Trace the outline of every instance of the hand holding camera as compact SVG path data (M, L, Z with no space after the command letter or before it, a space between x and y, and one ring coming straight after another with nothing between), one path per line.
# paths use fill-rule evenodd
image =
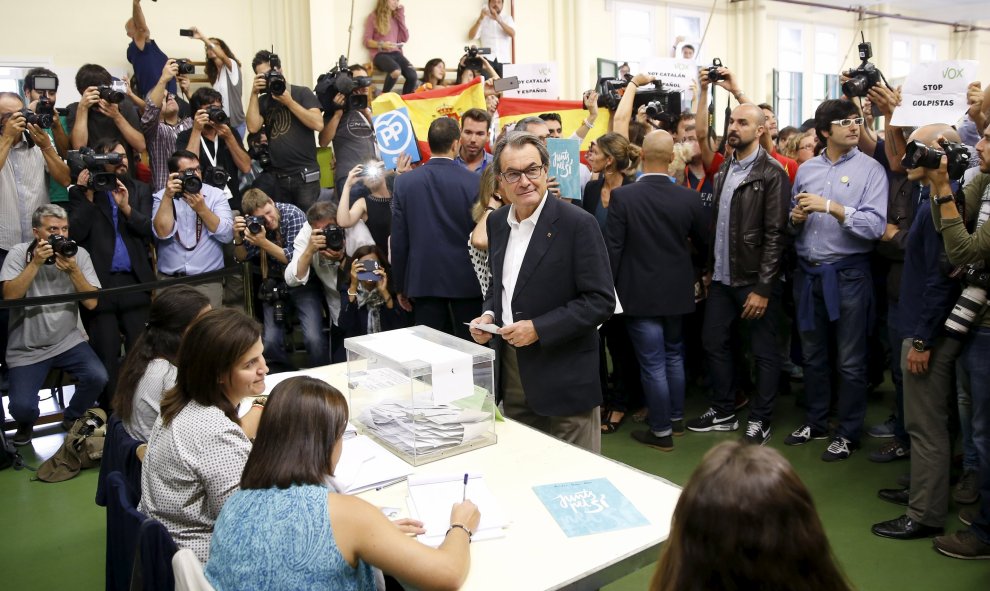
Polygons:
M17 143L27 127L27 122L23 112L17 111L7 116L2 125L2 134L4 138L8 140L13 144Z
M883 116L889 121L892 116L895 109L901 103L901 86L894 90L882 85L874 85L867 93L867 97L872 105L876 107L882 116ZM867 110L864 105L864 116Z
M89 86L83 93L78 104L78 107L83 110L88 110L100 103L100 92L98 87L94 86Z
M358 164L352 168L349 172L345 182L345 186L351 188L357 181L364 171L364 165Z
M179 72L177 61L171 58L167 60L165 65L162 70L160 81L167 83L178 76Z
M47 240L38 240L32 255L31 263L39 267L39 268L48 263L49 259L54 259L54 250Z

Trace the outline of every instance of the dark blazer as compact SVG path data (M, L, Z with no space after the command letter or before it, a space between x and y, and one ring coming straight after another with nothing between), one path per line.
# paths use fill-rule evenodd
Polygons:
M73 186L69 192L68 208L71 238L85 248L91 256L95 270L104 286L109 278L115 242L112 211L106 193L96 193L92 203L87 199L85 187ZM118 225L135 274L140 283L156 280L149 257L149 246L152 240L152 226L151 222L152 198L150 187L142 182L127 178L122 180L128 190L128 198L132 211L131 216L125 220L121 213L118 220L125 222Z
M668 176L646 176L634 183L617 188L612 193L605 236L612 272L621 305L625 315L651 317L689 314L695 309L694 289L695 275L691 257L692 242L699 252L707 252L709 233L707 218L699 192L671 183Z
M470 172L449 159L433 158L424 165L396 178L392 201L393 214L392 221L391 250L392 280L397 291L409 297L474 298L481 296L479 284L474 272L468 249L468 237L475 225L470 213L479 190L479 175Z
M553 198L545 197L545 203L524 257L511 301L514 321L532 320L539 338L534 344L517 349L519 371L528 406L542 416L567 416L586 412L602 403L602 394L599 376L599 340L597 327L610 317L615 307L614 291L605 246L595 218L581 209ZM493 276L483 310L494 311L496 324L502 325L502 271L510 230L507 220L509 207L503 207L490 214L487 221L490 261ZM494 340L497 351L507 345L497 336Z

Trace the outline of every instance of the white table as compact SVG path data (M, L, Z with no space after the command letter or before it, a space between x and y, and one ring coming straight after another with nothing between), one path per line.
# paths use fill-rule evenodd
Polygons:
M491 491L499 500L510 523L504 538L472 543L470 573L463 590L596 589L657 561L660 543L668 537L672 514L680 493L680 488L663 479L555 439L515 421L496 423L497 444L440 460L415 468L416 474L482 472ZM648 526L571 538L567 537L533 491L534 485L576 481L605 477L651 522ZM376 505L406 509L407 485L403 482L377 491L369 491L358 495ZM326 380L346 394L346 363L306 371L310 375Z

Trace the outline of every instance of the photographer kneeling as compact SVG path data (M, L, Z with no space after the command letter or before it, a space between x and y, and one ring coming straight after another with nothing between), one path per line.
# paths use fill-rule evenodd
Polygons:
M949 318L970 325L956 333L968 331L960 359L970 378L973 438L979 457L979 479L980 503L968 530L962 530L950 535L935 537L935 549L948 556L967 559L990 559L990 316L987 312L988 271L987 264L990 260L990 224L985 223L990 215L990 125L976 146L980 171L963 189L966 219L961 216L954 199L947 167L947 158L943 155L940 170L930 173L933 189L931 205L934 224L941 233L949 263L967 266L963 293Z
M264 356L271 366L291 367L291 362L286 354L284 343L287 307L290 302L299 316L310 367L328 364L328 340L324 333L319 290L314 285L289 288L283 280L286 266L293 257L296 238L306 221L306 216L298 207L287 203L276 203L262 190L252 189L245 192L242 198L242 208L247 215L234 217L234 254L238 261L252 260L260 263L263 277L257 298L262 302L264 324Z

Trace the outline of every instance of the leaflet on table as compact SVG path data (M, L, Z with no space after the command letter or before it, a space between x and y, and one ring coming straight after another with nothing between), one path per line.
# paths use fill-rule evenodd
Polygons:
M590 480L533 486L533 490L568 537L574 537L649 525L649 521L636 508L606 477Z
M473 391L473 360L471 355L438 344L418 336L408 330L390 331L378 338L369 339L364 343L368 349L380 355L401 363L417 360L430 363L433 398L434 403L442 404L472 395Z
M401 481L412 472L412 467L367 436L356 436L344 439L342 452L334 471L334 481L341 492L353 494Z
M470 500L479 508L481 518L478 528L473 535L473 541L477 541L504 537L508 522L497 499L491 492L487 485L482 473L469 473L468 482L465 489L463 472L448 474L410 475L408 479L409 495L408 503L410 516L423 522L426 533L419 536L419 540L428 545L436 547L442 543L450 524L451 507L465 497Z

